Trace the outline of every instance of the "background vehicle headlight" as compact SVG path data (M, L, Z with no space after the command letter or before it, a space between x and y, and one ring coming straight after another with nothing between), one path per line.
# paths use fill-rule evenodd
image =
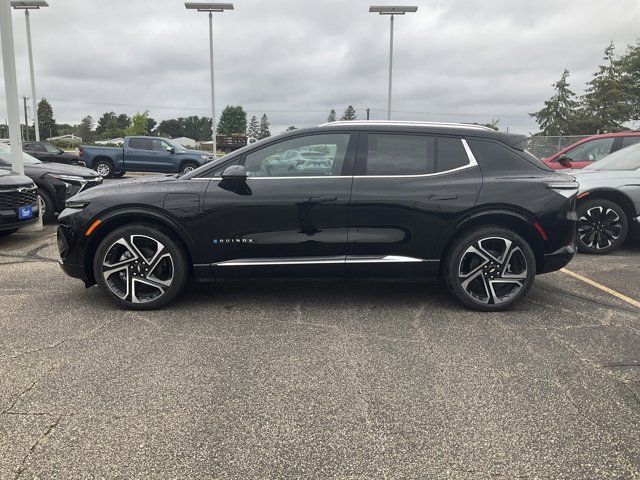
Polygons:
M66 200L66 208L81 209L82 209L86 208L89 204L89 202L85 201L72 200L68 200L67 202Z

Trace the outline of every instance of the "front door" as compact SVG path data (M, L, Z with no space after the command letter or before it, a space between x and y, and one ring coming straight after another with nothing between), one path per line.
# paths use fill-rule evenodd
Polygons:
M349 241L346 270L349 275L375 275L431 277L437 274L439 261L435 252L437 244L449 225L463 213L474 206L482 183L481 172L465 141L460 138L420 134L376 133L361 133L351 199Z
M343 274L347 245L348 213L357 136L346 131L295 136L272 143L249 152L238 160L246 167L248 177L245 183L231 182L217 178L212 179L205 194L204 213L200 221L199 231L206 232L199 247L217 277L242 276L271 276Z

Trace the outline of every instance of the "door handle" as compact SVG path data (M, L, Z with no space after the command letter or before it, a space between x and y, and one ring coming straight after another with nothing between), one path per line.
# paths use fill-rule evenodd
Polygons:
M442 194L440 195L431 195L429 196L429 200L437 201L450 200L454 200L458 198L458 194Z
M337 200L337 196L318 196L314 197L309 197L308 202L313 204L316 203L323 203L332 202Z

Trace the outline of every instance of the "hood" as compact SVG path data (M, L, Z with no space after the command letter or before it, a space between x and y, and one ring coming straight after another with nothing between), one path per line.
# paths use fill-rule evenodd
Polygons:
M108 189L112 191L119 190L125 191L130 189L130 187L142 184L164 183L169 181L173 181L177 178L176 175L166 175L164 176L156 175L148 176L133 179L125 179L118 181L114 181L107 183L100 184L82 192L74 197L83 200L90 200L94 194L100 194L104 192Z
M25 176L13 173L10 171L0 170L0 188L4 187L25 186L33 186L33 181L29 178Z
M186 149L185 153L197 155L205 155L213 157L213 156L212 152L209 152L200 150L190 149Z
M32 175L44 175L48 173L64 175L68 175L79 176L85 178L92 178L100 175L95 171L84 167L68 165L65 164L44 162L40 164L30 165L25 165L25 173Z

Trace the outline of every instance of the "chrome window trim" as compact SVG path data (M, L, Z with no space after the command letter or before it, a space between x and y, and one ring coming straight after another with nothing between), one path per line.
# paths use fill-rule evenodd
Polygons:
M222 267L235 266L262 266L285 265L302 265L325 264L349 264L372 263L412 263L439 262L439 260L431 260L412 257L394 255L374 256L354 256L346 255L344 256L320 257L261 258L248 258L229 260L211 264L214 266Z
M356 178L360 179L375 178L409 178L432 177L451 173L471 168L478 166L477 161L465 138L459 138L467 155L468 163L465 165L441 172L437 172L422 174L392 175L356 175L350 176L336 175L314 176L298 176L276 177L257 177L247 176L247 180L254 180L258 179L263 180L305 179L321 179ZM197 179L212 180L221 180L223 177L196 177L189 180Z

